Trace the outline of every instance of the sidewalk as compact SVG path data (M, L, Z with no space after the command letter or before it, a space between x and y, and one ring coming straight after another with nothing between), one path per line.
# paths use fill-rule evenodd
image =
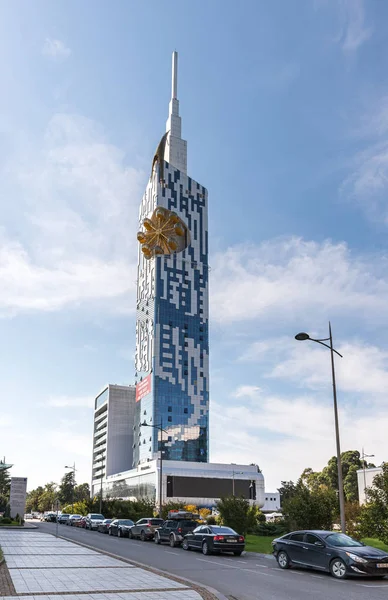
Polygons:
M0 600L15 600L15 596L25 600L38 600L42 595L49 596L46 600L210 600L215 598L209 591L178 580L170 576L157 574L151 570L140 568L127 562L103 554L49 534L8 530L0 532L0 543L12 582L0 589Z

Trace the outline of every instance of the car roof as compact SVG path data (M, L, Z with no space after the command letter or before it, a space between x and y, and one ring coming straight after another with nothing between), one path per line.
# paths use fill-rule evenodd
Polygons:
M296 534L299 533L303 534L305 533L309 533L322 536L324 537L334 533L336 533L336 532L325 530L309 530L305 529L307 530L299 530L290 532L287 534L286 535Z

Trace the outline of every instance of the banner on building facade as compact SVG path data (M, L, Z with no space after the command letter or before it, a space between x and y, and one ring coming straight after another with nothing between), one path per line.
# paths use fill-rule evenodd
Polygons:
M141 399L151 392L151 374L147 376L141 381L136 385L136 402L140 401Z

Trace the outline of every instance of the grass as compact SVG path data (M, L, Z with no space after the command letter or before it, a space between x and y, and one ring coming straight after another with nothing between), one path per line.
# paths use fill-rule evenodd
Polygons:
M373 538L363 538L362 541L365 544L385 551L388 552L388 545L385 544L381 541L377 539Z
M272 554L272 545L271 543L274 538L271 536L259 536L251 534L246 535L246 545L245 549L249 552L254 552L266 554Z
M246 535L246 545L245 549L249 552L255 552L265 554L272 554L272 545L271 543L274 538L271 536L259 536L251 534ZM365 543L365 545L371 546L388 552L388 546L379 540L374 538L365 538L361 540Z

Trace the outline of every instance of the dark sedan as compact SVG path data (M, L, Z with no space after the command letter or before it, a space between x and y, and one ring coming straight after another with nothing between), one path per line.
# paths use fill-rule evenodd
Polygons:
M213 553L230 552L237 556L241 555L245 548L245 541L244 537L238 534L232 529L228 527L208 525L204 526L203 525L198 527L191 533L186 534L182 543L183 550L190 550L192 549L201 550L204 555L208 555Z
M98 526L97 530L102 533L108 533L108 529L110 524L112 523L113 519L104 519L104 521L100 524Z
M317 530L293 532L276 539L272 542L274 554L280 567L286 569L293 565L330 572L336 579L343 579L350 575L381 577L388 575L388 552L368 546L344 534Z
M108 527L108 534L119 537L128 537L129 533L129 529L134 525L134 521L127 519L114 519Z

